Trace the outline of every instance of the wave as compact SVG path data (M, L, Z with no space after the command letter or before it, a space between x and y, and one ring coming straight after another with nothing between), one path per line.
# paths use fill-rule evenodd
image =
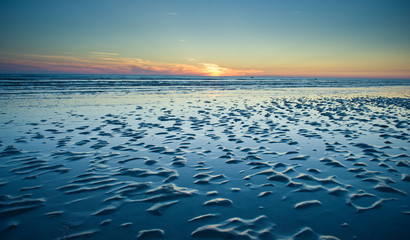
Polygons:
M133 89L157 88L159 90L163 87L170 88L188 88L192 89L207 88L236 89L258 89L281 88L324 87L328 88L339 87L367 87L390 86L410 86L410 79L378 79L328 78L295 78L251 76L245 77L225 77L197 76L175 76L153 75L132 75L114 74L110 75L90 74L2 74L0 77L0 89L2 93L19 90L23 92L60 91L102 91L115 90L119 91Z

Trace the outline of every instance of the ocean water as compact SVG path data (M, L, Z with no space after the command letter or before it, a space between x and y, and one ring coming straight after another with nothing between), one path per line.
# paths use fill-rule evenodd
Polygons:
M410 233L410 81L374 79L318 79L304 78L147 76L125 75L0 75L0 239L277 239L407 239Z
M319 88L374 87L399 86L410 86L410 79L354 79L348 78L344 79L324 78L297 78L263 77L221 77L187 76L157 76L135 75L108 75L54 74L40 74L30 75L24 74L20 75L16 74L2 74L0 77L0 93L5 94L12 91L19 91L19 93L52 92L64 92L73 91L80 92L115 91L148 91L153 89L158 90L187 90L191 91L198 90L221 89L219 90L240 89L264 89L287 88L302 88L315 87Z

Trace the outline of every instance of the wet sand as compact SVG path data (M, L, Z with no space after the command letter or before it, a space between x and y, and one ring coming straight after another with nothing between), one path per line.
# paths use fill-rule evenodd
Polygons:
M410 179L409 134L410 92L409 88L392 88L312 89L242 90L178 91L80 94L76 93L31 94L15 96L2 96L0 118L0 234L2 239L280 239L405 239L410 234Z

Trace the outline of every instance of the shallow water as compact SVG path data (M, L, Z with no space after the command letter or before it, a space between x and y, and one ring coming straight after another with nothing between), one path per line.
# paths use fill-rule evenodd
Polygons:
M0 233L2 239L114 239L318 239L325 236L343 239L405 239L410 232L410 203L409 112L409 87L335 88L244 88L233 85L229 88L199 89L191 86L187 89L159 89L155 86L147 86L149 91L134 88L128 92L99 90L93 93L81 91L40 91L17 95L11 90L0 96Z

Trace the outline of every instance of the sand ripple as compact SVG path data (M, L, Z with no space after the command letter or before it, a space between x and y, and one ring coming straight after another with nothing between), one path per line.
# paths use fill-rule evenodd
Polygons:
M230 95L228 91L194 95L153 95L146 99L134 94L111 98L97 102L87 102L99 96L55 96L56 107L27 106L28 101L2 108L0 117L0 233L4 239L25 239L29 235L34 239L162 239L182 239L197 238L220 239L339 239L406 239L409 227L410 156L408 144L410 140L409 108L408 99L372 97L338 97L320 96L313 98L256 94Z

